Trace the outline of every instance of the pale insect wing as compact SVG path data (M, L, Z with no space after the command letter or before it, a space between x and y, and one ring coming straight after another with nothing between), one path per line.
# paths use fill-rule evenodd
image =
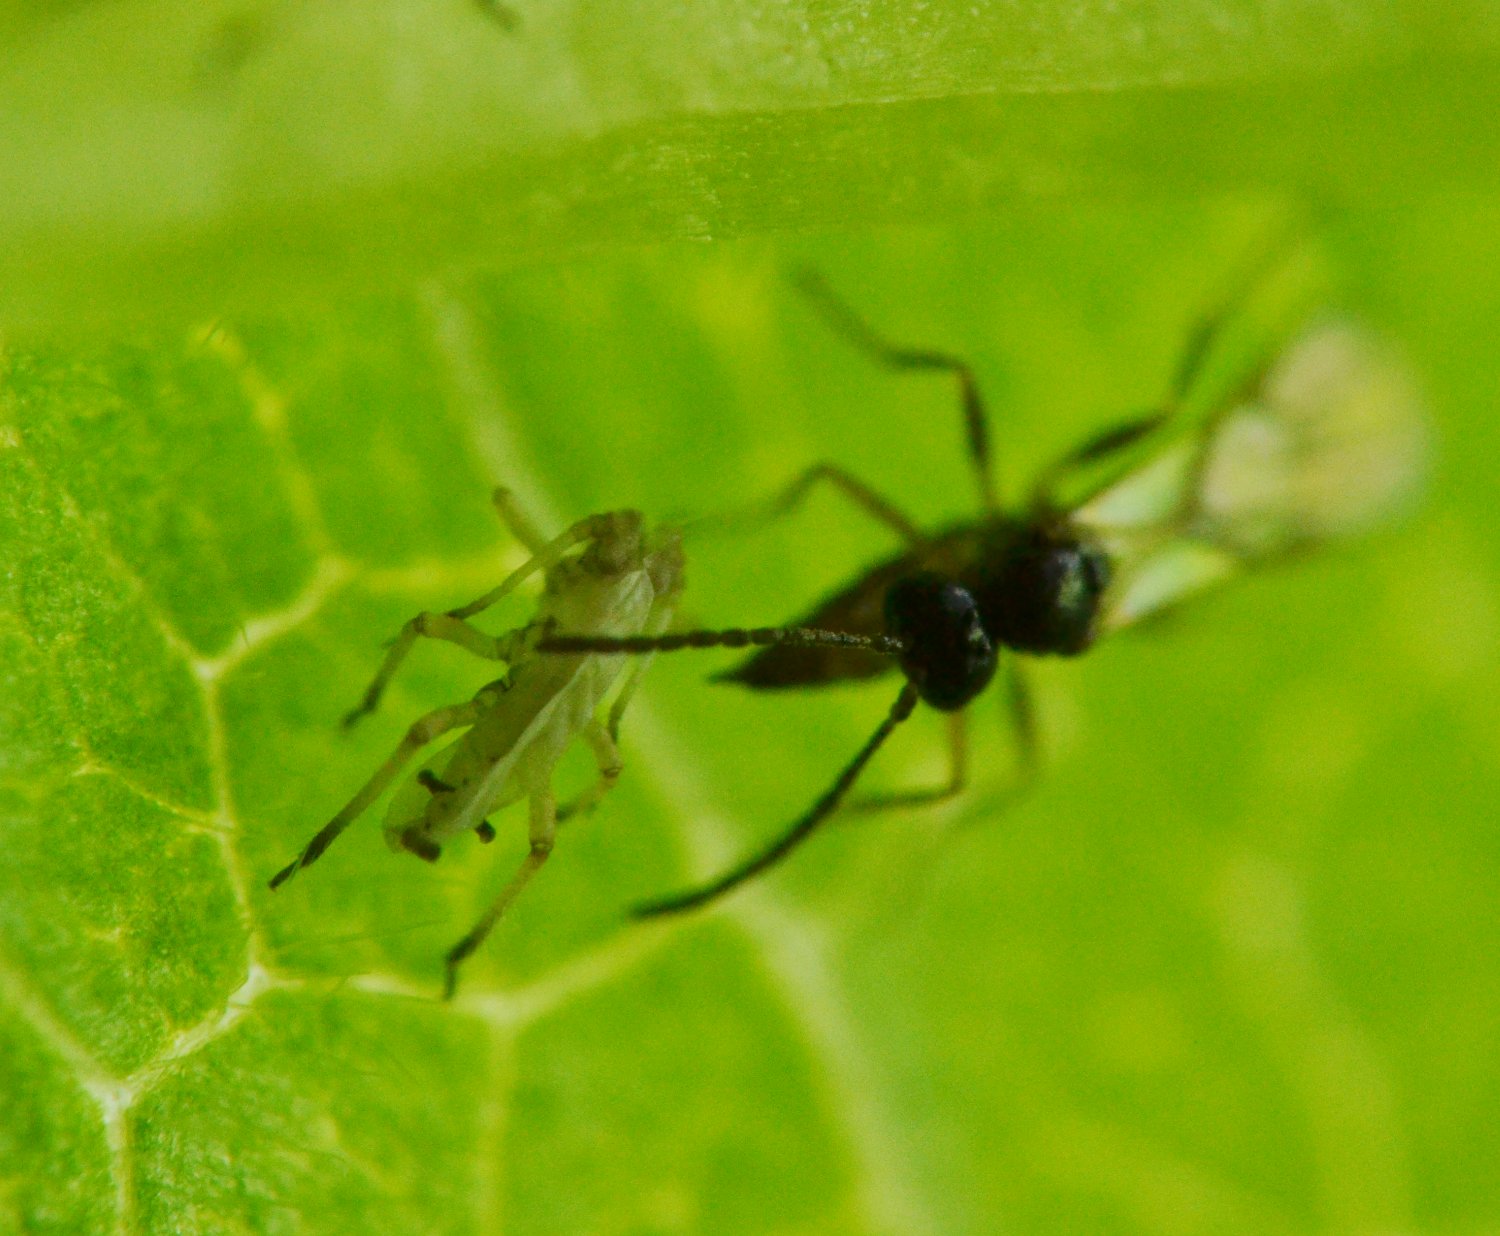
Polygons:
M1175 440L1154 459L1092 496L1072 517L1110 553L1116 572L1100 613L1100 632L1118 629L1177 604L1251 566L1291 555L1311 546L1362 532L1400 511L1418 493L1426 459L1426 426L1414 385L1404 367L1369 335L1347 322L1332 320L1313 324L1272 364L1249 398L1207 421L1199 431Z

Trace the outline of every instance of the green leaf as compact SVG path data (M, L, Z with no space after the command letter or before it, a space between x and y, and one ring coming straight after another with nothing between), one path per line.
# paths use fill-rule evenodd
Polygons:
M1500 24L1485 0L1174 0L980 3L943 0L881 14L838 0L641 0L628 6L477 0L371 0L363 5L113 0L107 3L27 4L0 12L0 169L0 321L52 324L186 306L210 316L252 300L263 305L497 261L511 266L666 238L716 239L799 227L954 219L1040 197L1067 203L1082 195L1238 191L1247 185L1290 184L1339 200L1442 182L1495 187L1492 135Z
M1480 1231L1500 1221L1490 1135L1500 1094L1500 847L1491 821L1500 781L1494 341L1500 331L1490 18L1447 28L1399 6L1020 9L992 30L987 9L872 17L861 10L704 5L518 13L512 32L477 7L222 10L154 4L31 7L0 18L8 61L0 283L13 321L147 313L156 325L12 345L0 393L0 1231L1113 1232ZM469 695L489 670L451 647L421 647L372 721L338 731L402 620L479 595L522 558L487 505L503 481L546 528L620 506L690 520L763 497L816 458L836 459L933 526L974 511L950 384L882 372L826 332L785 278L808 261L891 335L972 357L992 409L1007 494L1073 441L1158 399L1187 333L1241 257L1281 221L1303 189L1349 308L1397 341L1428 388L1438 435L1429 498L1406 525L1212 596L1170 624L1037 669L1048 778L1028 803L997 814L1012 755L994 698L974 705L974 792L954 810L841 821L715 916L652 928L626 925L622 909L737 857L808 805L886 711L892 685L762 696L703 683L725 654L660 657L624 725L625 777L597 815L565 827L552 860L441 1004L441 959L524 852L524 821L503 812L495 846L457 844L432 868L386 851L374 813L275 895L264 882L359 785L421 710ZM706 625L781 621L890 546L882 532L826 496L781 526L737 533L690 525L687 619ZM823 237L659 249L471 278L415 279L450 263L616 249L635 239L778 230L837 221ZM942 723L920 712L878 757L870 788L925 784L944 774ZM558 773L565 792L591 776L580 751ZM920 216L935 227L883 233L862 225ZM88 76L72 66L84 46L109 48Z

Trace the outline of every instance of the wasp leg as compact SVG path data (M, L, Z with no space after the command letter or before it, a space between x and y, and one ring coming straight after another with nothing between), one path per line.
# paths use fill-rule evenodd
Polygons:
M593 750L599 775L593 786L557 809L557 822L561 824L574 816L591 813L615 786L623 770L623 761L613 736L606 727L594 720L583 730L583 736Z
M1041 751L1032 692L1025 672L1014 656L1007 658L1005 705L1015 742L1014 782L1004 799L1007 806L1024 798L1034 789L1041 773Z
M1125 453L1128 449L1168 424L1174 414L1164 409L1113 426L1089 438L1048 465L1037 477L1030 501L1031 510L1041 516L1059 509L1058 491L1073 472L1105 462L1112 456Z
M469 931L447 954L444 993L444 999L451 999L456 989L458 968L484 941L502 916L549 857L554 844L557 822L557 807L554 793L549 789L533 795L530 800L529 851L515 873L491 905Z
M472 701L437 709L424 715L413 724L391 755L355 795L311 840L297 857L270 880L270 888L275 889L292 877L298 870L313 863L342 832L379 797L419 750L450 730L473 724L482 711L481 704Z
M1278 267L1284 265L1303 238L1303 229L1295 223L1287 223L1273 233L1243 261L1217 300L1190 325L1165 406L1168 412L1175 415L1203 372L1207 360L1220 338L1226 323L1242 310L1260 287L1265 284Z
M816 305L832 328L879 363L897 370L945 371L956 379L960 391L968 452L975 475L983 508L987 512L998 511L999 502L994 479L987 414L972 367L961 358L938 351L900 346L887 341L836 295L818 275L806 270L798 278L799 287Z
M915 547L924 544L927 538L916 524L895 505L867 484L837 464L825 461L813 465L797 476L770 500L747 511L719 517L722 522L772 523L789 516L800 507L816 484L823 481L845 496L860 510L893 532L908 546Z
M636 906L630 911L633 918L651 918L694 910L716 900L780 862L799 846L834 812L876 752L898 726L909 718L919 699L916 687L907 682L884 720L853 759L841 770L834 782L809 810L761 850L718 877L698 887Z
M954 712L948 716L949 777L943 785L930 788L865 796L852 802L844 809L849 812L871 813L892 809L936 805L958 796L967 785L968 749L966 712Z
M1156 409L1093 436L1045 468L1033 486L1032 510L1043 512L1056 509L1056 491L1071 472L1109 460L1180 417L1188 397L1205 371L1206 363L1219 343L1226 325L1286 261L1300 238L1300 228L1290 227L1273 235L1241 264L1216 302L1190 324L1166 397ZM1263 375L1268 360L1256 368L1245 385L1254 387ZM1218 417L1207 417L1202 434L1210 438ZM1228 412L1237 401L1226 398L1221 411Z

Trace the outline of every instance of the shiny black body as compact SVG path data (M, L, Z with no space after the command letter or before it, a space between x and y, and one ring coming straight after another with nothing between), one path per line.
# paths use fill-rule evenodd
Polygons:
M935 573L921 573L898 580L885 595L886 633L906 645L897 662L924 702L939 710L950 712L964 707L991 682L998 664L998 648L984 625L978 604L970 590Z
M1092 645L1100 600L1111 576L1108 556L1068 526L1065 519L1049 515L1029 520L1003 515L978 523L957 524L935 533L926 543L873 565L852 582L823 600L792 625L865 634L910 635L891 628L887 620L888 597L913 577L939 577L959 586L972 597L980 625L991 644L1034 655L1077 655ZM890 658L860 649L782 645L765 648L719 678L763 690L805 687L882 675L895 668Z

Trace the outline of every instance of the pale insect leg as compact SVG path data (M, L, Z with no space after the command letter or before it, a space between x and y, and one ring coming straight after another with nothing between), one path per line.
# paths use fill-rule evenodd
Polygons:
M480 632L463 621L499 602L534 573L552 568L571 548L606 534L610 526L607 516L595 515L577 522L544 546L494 589L466 605L443 614L423 613L406 623L392 645L359 705L344 718L344 726L350 726L376 708L385 688L418 639L423 636L447 640L487 658L506 659L506 652L515 649L502 647L503 642Z
M512 535L533 555L545 552L547 540L533 521L521 509L512 490L501 485L492 492L492 501L500 518Z
M515 873L490 906L470 930L447 954L444 999L451 999L456 987L458 967L483 943L498 921L549 857L553 847L557 824L557 807L553 789L549 788L530 797L529 851Z
M614 786L623 770L623 761L617 745L620 725L627 707L643 676L655 657L655 653L648 653L636 659L613 703L604 727L594 721L583 733L594 751L599 777L595 785L574 800L558 810L559 823L576 814L591 812ZM656 599L642 632L648 636L658 636L670 622L677 595L675 591Z
M298 871L314 862L342 832L379 797L420 749L448 731L473 724L485 706L476 700L433 710L413 723L392 754L353 797L309 842L298 856L270 880L270 888L276 889Z
M599 721L592 721L581 734L593 751L598 771L598 777L594 784L571 801L560 806L557 811L557 822L561 824L574 816L592 812L617 783L623 770L623 761L613 736Z
M864 796L852 802L844 809L849 812L872 813L890 809L923 806L939 804L959 795L967 785L968 752L967 713L961 711L948 714L949 776L944 784L929 788Z

